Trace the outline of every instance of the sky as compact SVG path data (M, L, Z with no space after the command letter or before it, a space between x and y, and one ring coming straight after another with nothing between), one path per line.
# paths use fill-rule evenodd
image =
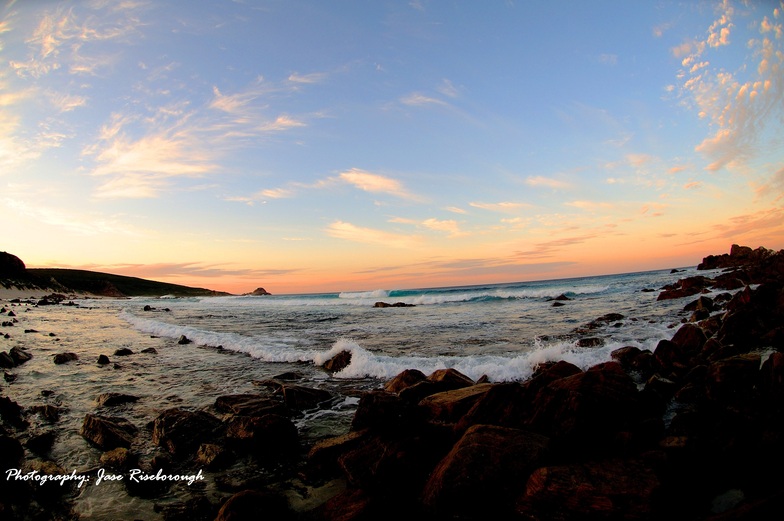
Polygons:
M732 244L784 249L784 1L576 1L276 0L18 0L0 5L0 249L18 256L29 266L88 269L237 293L263 287L274 294L414 288L537 280L692 266L708 255L728 252Z

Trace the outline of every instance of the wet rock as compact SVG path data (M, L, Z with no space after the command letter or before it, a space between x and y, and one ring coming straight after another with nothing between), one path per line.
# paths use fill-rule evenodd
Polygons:
M645 462L634 460L607 460L591 463L544 467L535 470L527 482L524 493L517 502L517 512L529 515L534 512L540 514L534 519L651 519L655 510L657 493L661 485L656 473Z
M152 347L148 348L146 348L141 351L141 353L146 354L156 354L158 353L156 349Z
M111 363L109 358L108 357L108 356L102 354L101 356L100 354L97 360L97 364L102 365L106 365L110 363Z
M298 518L290 508L286 499L281 495L265 490L245 490L235 494L228 499L219 510L215 521L234 521L260 519L272 519L282 521L293 521Z
M273 414L268 414L260 417L246 417L240 416L232 417L228 422L226 428L226 439L239 449L250 452L256 457L262 459L272 459L277 460L287 458L295 454L299 448L299 444L296 427L290 419L284 416Z
M5 396L0 396L0 418L6 423L18 429L25 429L28 424L24 417L24 409L16 402Z
M127 471L133 468L138 468L139 464L138 456L125 447L118 447L103 453L100 458L101 465L105 466L117 471Z
M323 368L327 371L333 373L338 372L346 368L351 362L352 356L352 352L344 350L338 353L330 359L323 363Z
M107 407L120 405L129 403L133 403L139 400L138 396L121 393L111 392L109 393L102 393L95 399L97 407Z
M325 390L303 386L290 384L285 384L281 386L280 392L282 395L286 406L293 410L300 411L317 408L322 404L332 399L332 394Z
M122 348L115 350L114 355L115 356L126 356L133 355L134 353L131 349L127 348Z
M226 395L218 397L215 402L215 408L220 412L242 416L262 416L268 414L286 414L286 406L278 400L270 398L268 396L257 394L236 394L234 395Z
M226 448L223 445L211 443L204 443L200 445L196 455L196 463L204 467L209 470L216 470L226 468L231 462L233 458L233 454Z
M409 304L401 302L397 302L392 304L385 302L383 302L379 301L381 302L376 302L373 307L378 308L401 307L415 307L415 305L413 304Z
M425 398L419 402L418 407L424 416L431 421L445 423L457 423L474 405L478 401L490 390L493 384L478 384L471 386L433 394Z
M193 342L184 335L181 335L178 339L177 343L180 345L184 345L192 343Z
M24 449L21 443L14 437L4 433L0 433L0 467L2 467L3 471L13 468L18 468L24 456Z
M85 439L97 447L105 451L120 447L129 448L138 430L131 422L124 418L120 417L107 417L90 414L86 414L80 433Z
M74 353L70 352L60 353L54 355L53 360L55 364L59 365L67 363L73 361L78 360L78 355Z
M14 360L9 353L5 352L0 352L0 367L5 368L13 368L17 365Z
M13 359L15 365L21 365L27 362L33 358L31 354L24 350L16 346L11 348L9 352L10 357Z
M424 504L437 515L449 518L491 519L511 511L514 500L532 472L542 464L548 450L549 440L540 435L516 429L485 425L476 425L469 428L448 454L438 464L430 475L422 495Z
M181 459L193 454L202 443L209 442L213 440L221 426L221 421L207 412L201 411L192 411L176 408L163 411L153 422L152 443L166 449L173 457Z
M32 452L45 457L51 450L57 436L57 431L46 431L30 437L25 444L26 448Z
M597 337L590 337L586 338L582 338L576 342L577 347L584 347L582 348L591 347L598 347L604 345L604 339Z
M340 455L356 448L368 438L368 430L352 431L346 434L318 441L310 449L307 456L308 470L310 475L317 474L329 474L333 473L338 469L337 460Z
M401 372L386 384L384 388L387 392L397 393L409 387L426 379L426 375L417 369L408 369Z
M709 365L705 379L706 395L709 399L720 401L726 403L741 400L749 400L753 398L755 389L760 385L760 356L756 354L744 354L718 361Z
M60 417L61 411L60 407L48 404L43 405L37 405L30 408L30 412L38 415L45 421L50 423L54 423L58 421Z
M447 368L434 371L427 378L428 381L438 384L444 390L448 390L471 386L475 384L473 380L467 376L452 368Z

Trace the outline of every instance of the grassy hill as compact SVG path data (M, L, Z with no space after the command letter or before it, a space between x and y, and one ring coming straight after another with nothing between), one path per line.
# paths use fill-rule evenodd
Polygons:
M172 295L180 297L197 296L212 296L229 295L228 293L161 282L138 278L84 270L47 268L29 268L25 270L27 276L40 287L50 287L54 289L66 289L76 292L82 292L106 296L155 296Z

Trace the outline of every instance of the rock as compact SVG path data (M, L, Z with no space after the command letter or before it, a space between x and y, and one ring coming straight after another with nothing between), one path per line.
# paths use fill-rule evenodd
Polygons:
M639 404L636 385L628 374L624 372L618 362L608 362L592 367L584 372L552 381L537 393L533 405L533 413L529 422L531 428L551 437L565 454L572 454L576 451L588 454L610 448L614 433L630 428L637 418Z
M30 451L39 455L46 456L51 450L57 436L57 431L46 431L30 437L25 444L26 448L30 450Z
M138 430L131 422L124 418L118 417L107 417L90 414L87 414L83 422L80 434L88 441L99 448L105 451L120 447L129 448Z
M55 364L60 365L69 362L73 361L78 360L78 355L74 353L70 352L60 353L54 355L53 360Z
M762 366L760 375L761 381L761 389L766 397L774 403L778 405L784 403L784 353L776 352L769 355Z
M426 379L425 374L416 369L408 369L401 372L386 384L384 388L387 392L397 393L417 383Z
M121 393L111 392L100 394L96 399L96 403L97 407L106 407L119 405L138 401L140 397Z
M126 356L133 355L134 353L131 349L127 348L122 348L115 350L114 355L115 356Z
M553 302L552 307L561 307L565 306L565 304L561 302L557 301L555 302Z
M479 400L490 390L493 384L478 384L471 386L433 394L425 398L419 402L418 406L426 418L431 421L445 423L457 423L474 405Z
M528 384L524 385L517 383L502 383L492 385L486 393L482 395L466 414L459 420L455 428L456 432L464 432L468 427L478 424L484 424L518 428L522 428L530 414L532 395Z
M194 453L201 444L213 440L221 424L219 419L204 411L192 411L176 408L163 411L154 421L153 425L152 440L154 444L166 449L175 458L182 459Z
M125 447L119 447L103 453L100 458L101 465L105 466L118 471L126 471L132 468L138 468L139 463L136 455L132 453Z
M300 447L297 435L297 428L289 418L275 414L268 414L260 417L251 417L237 416L229 419L226 429L226 437L237 449L248 451L258 458L278 460L289 457L296 453Z
M196 455L196 463L210 470L217 470L227 467L231 462L233 454L222 445L211 443L204 443L200 445Z
M5 422L19 429L23 429L27 427L27 422L24 418L23 412L24 410L18 403L5 396L0 396L0 418Z
M345 350L338 353L330 359L324 362L323 367L326 370L332 373L338 372L346 368L350 364L352 357L352 352Z
M653 519L656 496L661 484L655 472L645 462L634 460L605 460L593 463L577 464L543 467L535 470L527 482L523 496L517 502L517 512L529 515L533 512L546 514L544 518L533 516L537 519Z
M680 347L685 355L690 357L698 354L706 342L707 338L703 330L698 326L694 324L683 324L671 339L672 342Z
M183 345L192 343L193 342L184 335L181 335L178 339L177 343L180 345Z
M21 462L24 456L24 449L21 443L15 438L0 431L0 467L5 471L12 468L19 468Z
M472 379L452 368L436 370L427 377L428 381L438 384L445 390L454 389L471 386L475 383Z
M260 296L271 295L271 293L267 292L264 288L260 287L249 293L246 293L243 295L248 296Z
M142 350L141 353L146 354L156 354L158 353L156 349L152 347L150 347Z
M598 347L604 345L604 339L597 337L589 337L587 338L583 338L579 339L576 343L577 347Z
M285 405L291 409L301 411L317 408L322 404L332 399L331 393L325 390L303 386L290 384L285 384L281 386L280 392L284 399Z
M0 367L5 368L12 368L16 366L16 364L14 360L9 353L5 352L0 352Z
M26 267L23 261L18 257L6 252L0 252L0 279L11 278L24 274L26 270Z
M100 354L97 360L97 364L102 365L106 365L110 363L111 363L109 358L105 355L101 355Z
M378 308L401 307L415 307L415 305L413 304L407 304L402 302L398 302L391 304L386 302L382 302L380 301L375 303L373 307Z
M43 405L37 405L30 408L30 412L35 414L39 414L42 419L50 423L54 423L58 421L60 417L61 411L59 407L47 404Z
M706 396L710 399L719 401L724 403L742 400L752 400L754 391L760 383L760 356L756 354L743 354L718 361L709 365L705 380Z
M215 402L215 408L220 412L243 416L262 416L268 414L280 414L285 415L287 410L285 405L278 400L259 394L237 394L235 395L226 395L218 397Z
M318 441L310 448L307 458L308 466L311 473L315 472L320 473L332 473L338 469L337 460L340 455L356 448L363 442L366 441L368 430L351 431L346 434Z
M414 420L413 408L399 396L395 394L381 390L364 392L360 398L352 422L352 430L362 430L367 428L377 430L395 432L403 429Z
M221 507L214 521L237 521L263 519L267 519L279 521L293 521L298 518L290 508L286 499L281 495L265 490L244 490L233 495Z
M11 356L16 366L21 365L27 362L34 357L26 351L21 348L14 346L16 347L11 348L9 352L10 358Z
M493 519L503 517L503 513L511 511L514 500L532 472L542 464L547 453L549 440L542 436L521 430L489 425L475 425L468 429L462 437L432 471L422 494L423 503L438 516L445 518Z

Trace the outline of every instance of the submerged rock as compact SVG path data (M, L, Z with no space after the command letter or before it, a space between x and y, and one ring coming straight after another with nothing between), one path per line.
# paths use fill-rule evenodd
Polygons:
M110 450L120 447L129 448L138 430L129 420L121 417L107 417L90 414L86 414L80 433L85 439L104 451Z

